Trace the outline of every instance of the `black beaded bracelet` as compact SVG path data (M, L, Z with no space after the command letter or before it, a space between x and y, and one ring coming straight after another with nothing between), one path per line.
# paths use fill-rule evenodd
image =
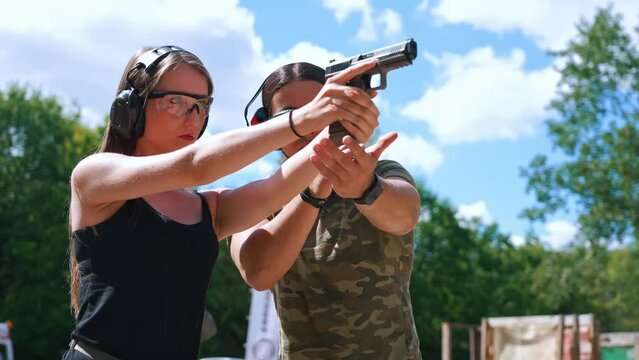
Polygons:
M322 199L314 197L310 194L310 192L309 188L306 188L300 195L303 201L307 203L316 208L320 209L321 211L328 212L327 208L324 206L326 202L327 199Z

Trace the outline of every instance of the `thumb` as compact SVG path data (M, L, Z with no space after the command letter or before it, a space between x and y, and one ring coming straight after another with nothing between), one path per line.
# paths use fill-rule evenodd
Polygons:
M395 132L391 132L379 138L377 142L373 146L372 144L366 151L377 159L378 159L385 150L398 138L398 134Z

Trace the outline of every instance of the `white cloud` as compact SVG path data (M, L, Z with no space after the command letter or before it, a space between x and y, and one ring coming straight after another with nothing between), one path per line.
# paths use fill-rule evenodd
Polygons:
M554 249L560 249L564 247L572 240L573 240L578 231L578 227L573 223L563 220L554 220L544 225L544 232L540 236L541 241Z
M357 33L356 38L361 41L368 42L372 42L378 40L378 31L380 31L386 39L394 39L402 32L402 18L399 13L389 8L379 11L372 7L368 0L352 0L348 1L342 0L323 0L322 3L324 7L332 11L338 23L344 23L351 15L360 13L362 18L360 27Z
M378 19L379 23L383 24L384 32L384 36L389 39L394 37L402 32L402 19L401 15L397 12L391 9L386 9L381 12Z
M569 39L576 34L576 25L580 18L584 18L591 22L597 8L605 7L611 2L614 6L614 10L625 15L625 23L628 30L637 25L639 3L635 0L564 0L560 1L546 0L511 1L507 0L486 0L481 2L470 0L441 0L431 11L441 21L455 24L464 23L469 24L476 28L498 33L503 33L509 31L518 30L534 41L541 47L547 49L558 49L564 47Z
M219 37L253 28L254 18L247 10L238 6L238 0L222 0L213 4L205 0L192 0L188 6L199 11L185 11L183 2L176 0L166 0L159 6L151 0L134 2L119 0L95 3L78 0L61 0L53 2L39 1L36 6L31 2L13 2L0 13L0 29L19 34L41 34L47 38L63 40L99 51L98 54L104 56L104 49L116 45L90 38L96 30L100 30L100 35L108 40L110 34L125 33L123 37L118 39L123 43L134 42L149 33L161 33L174 31L183 32L197 31L212 36ZM162 30L157 29L160 23Z
M479 219L483 224L490 224L494 222L494 218L490 213L486 204L484 201L479 201L472 204L463 204L459 206L456 215L457 219L463 221L467 222L471 222L475 219Z
M343 0L322 0L323 6L329 9L334 11L334 16L338 22L342 23L353 13L370 11L371 7L368 0L351 0L347 1Z
M403 115L427 122L432 132L440 142L450 144L502 139L514 140L520 137L532 135L538 124L547 116L544 108L553 96L559 74L550 67L527 72L523 68L525 61L525 53L519 49L513 50L508 57L497 57L490 46L472 50L464 56L446 53L440 58L433 58L432 54L427 54L427 60L433 64L442 75L441 85L428 88L420 99L409 103L402 112Z
M524 245L526 240L524 236L518 235L514 235L512 236L511 236L510 240L513 245L518 247Z
M267 55L263 58L256 59L256 69L258 70L260 78L263 79L271 73L275 69L281 66L289 63L303 61L312 63L321 67L326 67L331 60L340 59L344 58L345 56L337 52L331 52L314 44L307 42L301 42L296 44L289 50L285 53L274 55Z
M196 0L188 4L199 11L186 11L182 2L175 0L164 1L161 6L150 0L133 2L117 1L94 3L70 0L62 0L54 3L41 1L35 6L30 2L13 2L0 13L0 33L4 45L0 50L0 68L12 70L0 72L0 85L18 81L35 86L46 94L55 94L65 102L82 104L83 121L91 125L108 113L124 66L132 53L141 46L171 44L179 45L199 56L212 74L216 90L209 130L234 128L242 125L240 108L252 89L246 67L262 54L262 41L254 32L254 15L240 6L236 0L218 1L214 4L203 0Z
M366 42L373 42L377 40L377 34L376 19L373 18L373 12L372 8L368 7L362 10L362 19L361 24L356 36L358 40Z
M429 8L429 0L422 0L418 5L416 9L417 11L421 13L426 12Z
M443 161L443 153L439 148L429 143L419 136L412 136L403 133L399 133L398 139L385 150L381 157L383 159L391 159L399 162L414 174L420 174L424 173L428 175L433 174Z

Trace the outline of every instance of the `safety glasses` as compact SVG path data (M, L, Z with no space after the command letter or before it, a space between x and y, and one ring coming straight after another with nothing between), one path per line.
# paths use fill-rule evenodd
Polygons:
M159 91L149 93L148 99L159 99L158 102L160 109L168 113L177 117L185 116L195 110L198 116L201 120L205 119L209 113L210 107L213 101L213 97L206 95L200 95L176 91Z

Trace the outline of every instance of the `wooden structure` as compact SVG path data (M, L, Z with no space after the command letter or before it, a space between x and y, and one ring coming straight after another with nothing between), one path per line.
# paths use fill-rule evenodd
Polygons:
M469 333L469 351L471 360L537 360L541 359L556 360L601 360L599 344L599 332L598 325L591 314L573 315L560 315L482 318L481 325L474 325L451 323L442 323L442 360L452 360L452 342L452 329L467 329Z
M468 331L470 360L480 360L480 354L481 334L479 326L475 325L456 323L442 322L442 360L452 360L452 330L459 329Z

